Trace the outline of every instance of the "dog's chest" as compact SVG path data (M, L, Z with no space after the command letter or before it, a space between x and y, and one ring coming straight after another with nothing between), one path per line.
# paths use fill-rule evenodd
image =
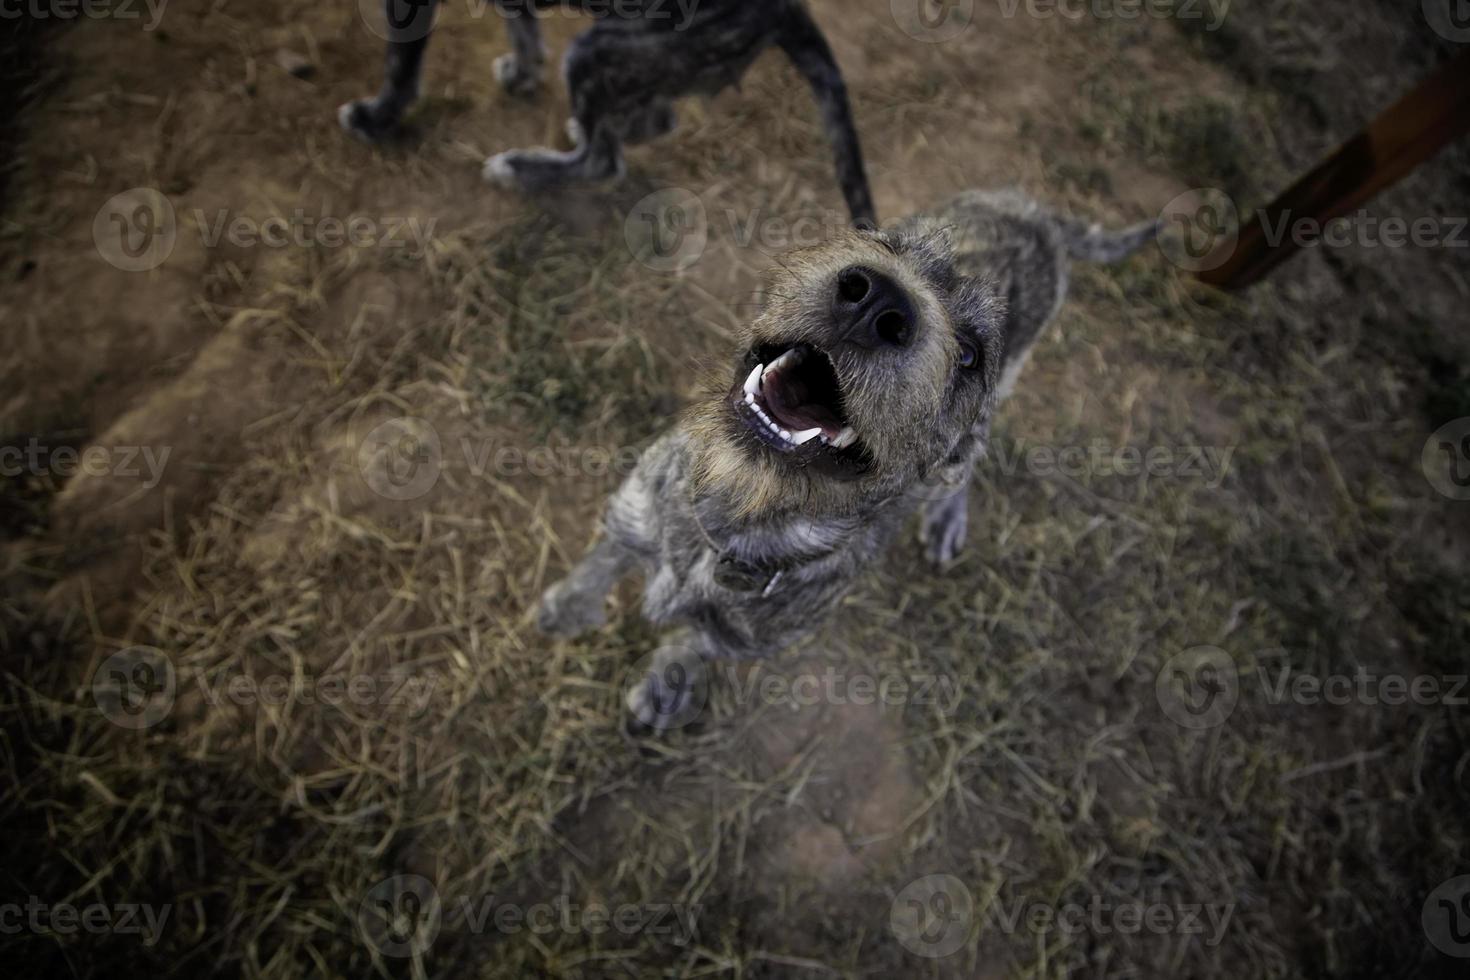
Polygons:
M674 615L695 607L715 607L757 618L778 613L813 588L824 590L854 575L862 559L851 528L832 526L797 518L754 532L731 535L710 534L690 510L686 521L670 521L663 562L648 583L647 600Z

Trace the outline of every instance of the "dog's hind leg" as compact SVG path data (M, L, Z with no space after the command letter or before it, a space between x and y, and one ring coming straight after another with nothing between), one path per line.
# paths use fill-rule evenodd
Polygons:
M569 183L601 180L621 176L624 168L618 117L630 107L639 105L640 88L617 76L638 70L636 63L637 48L630 48L617 31L602 31L598 25L576 38L567 54L565 72L577 128L582 138L570 153L551 150L522 150L505 152L487 160L484 170L485 179L515 189L531 191L552 189Z
M397 127L404 112L418 97L425 52L436 12L437 0L384 0L388 39L384 85L377 97L354 101L341 106L338 113L339 121L346 131L366 141L373 142L391 134Z
M627 114L620 120L619 129L620 136L627 145L640 145L660 138L674 131L677 125L677 115L673 106L668 100L656 100L644 109Z
M512 46L511 51L498 57L493 66L496 79L509 94L528 97L538 91L544 80L547 52L536 16L536 9L550 5L544 0L495 0L495 6L506 22Z
M578 133L590 133L573 151L565 152L546 149L508 151L489 158L483 169L484 179L511 189L529 191L550 190L568 184L620 177L624 171L620 138L607 122L590 130L578 119Z
M655 140L671 133L677 126L677 114L672 104L666 100L657 100L645 111L631 113L619 121L618 128L619 134L626 145L638 145ZM568 118L565 131L573 145L580 145L585 137L580 125L575 118Z
M860 226L876 227L876 214L865 170L861 146L852 114L843 76L828 43L820 29L803 8L794 5L789 22L777 40L781 47L810 85L817 99L825 126L835 154L837 175L853 221Z

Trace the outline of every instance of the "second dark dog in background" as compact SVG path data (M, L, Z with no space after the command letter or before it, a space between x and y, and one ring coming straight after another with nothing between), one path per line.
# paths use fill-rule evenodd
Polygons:
M572 151L514 150L490 158L484 167L487 179L522 190L546 190L572 183L613 178L624 173L622 148L668 134L675 126L674 100L689 95L711 95L735 83L767 47L780 46L813 89L834 151L839 182L854 223L875 225L876 217L843 77L825 37L800 0L620 0L616 4L594 0L495 0L494 5L507 21L513 50L495 61L495 75L508 92L519 96L536 92L544 80L546 54L535 12L556 6L577 9L598 17L597 23L574 40L565 57L564 71L571 100L571 132L578 145ZM343 127L371 142L391 134L419 93L424 57L437 0L385 0L389 40L384 87L376 97L347 103L338 114Z

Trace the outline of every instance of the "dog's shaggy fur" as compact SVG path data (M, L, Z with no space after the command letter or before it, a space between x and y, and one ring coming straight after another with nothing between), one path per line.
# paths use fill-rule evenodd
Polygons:
M1114 235L1053 217L1018 193L970 193L886 232L856 232L786 257L768 285L769 307L746 330L732 384L729 374L713 381L679 426L653 445L607 507L602 537L569 576L544 595L538 623L545 632L567 636L602 623L604 598L621 577L640 567L646 574L643 608L650 621L676 627L654 655L654 667L629 698L639 721L654 726L678 706L659 664L772 655L813 631L866 567L880 556L915 510L923 509L922 532L930 559L942 565L955 557L966 537L967 489L973 465L984 455L992 414L1065 296L1070 259L1118 261L1154 237L1153 222Z
M546 58L535 11L560 6L582 9L600 18L593 27L576 38L565 56L564 72L573 107L568 129L577 145L573 151L525 150L502 153L485 162L486 179L521 190L546 190L574 182L612 178L623 174L622 145L648 141L675 128L674 100L687 95L713 94L735 83L766 48L779 45L813 88L835 153L838 178L854 223L870 227L877 221L843 77L826 40L800 0L603 0L495 0L495 7L505 16L514 50L495 61L496 78L513 95L530 95L542 86ZM372 142L392 133L418 94L425 50L432 25L436 0L385 0L389 40L384 88L376 97L346 104L338 111L342 126L355 135Z

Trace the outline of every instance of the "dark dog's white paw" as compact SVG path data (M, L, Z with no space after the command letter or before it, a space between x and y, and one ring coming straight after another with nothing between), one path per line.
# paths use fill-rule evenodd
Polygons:
M508 94L523 97L534 95L542 86L542 71L539 67L535 69L524 68L515 53L506 53L496 58L493 64L494 77Z
M545 635L566 638L571 638L588 631L600 628L606 624L606 616L601 601L594 602L571 592L564 581L547 589L542 597L536 620L537 628Z
M350 102L340 106L337 113L339 124L349 134L366 143L376 143L390 135L396 127L397 120L384 120L375 100L363 99Z
M548 190L575 183L621 178L625 172L621 158L589 157L578 151L569 153L546 149L506 151L488 159L481 170L485 181L513 190L528 191Z
M491 157L485 161L482 171L482 176L488 182L508 189L517 190L522 188L517 175L515 163L516 159L519 155L517 151L508 151Z
M965 545L968 527L967 494L960 493L953 496L930 502L925 508L921 521L921 540L925 547L926 556L932 564L942 567L954 561Z

